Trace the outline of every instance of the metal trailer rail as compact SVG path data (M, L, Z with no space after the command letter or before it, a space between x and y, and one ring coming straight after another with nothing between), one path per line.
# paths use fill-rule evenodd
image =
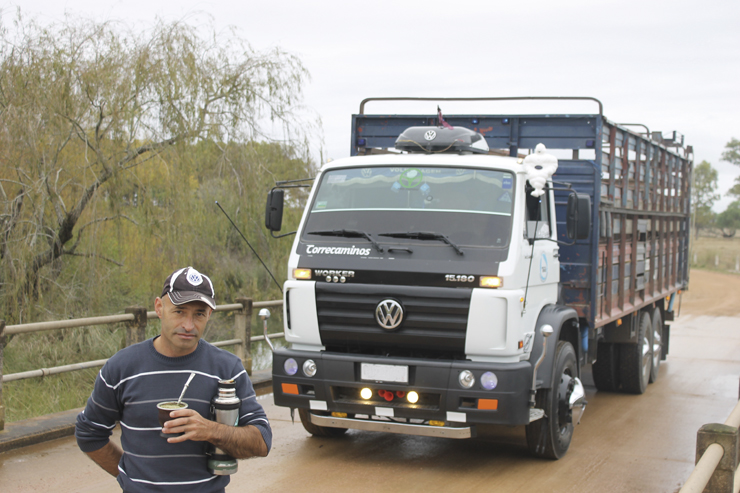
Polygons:
M740 401L723 424L707 424L700 429L697 435L697 449L696 454L697 460L694 470L678 493L740 493L740 475L736 474L739 458L739 447L740 436L738 430L740 426Z
M3 375L2 363L4 342L7 335L23 334L69 328L80 328L108 324L127 323L125 345L129 346L144 340L148 320L158 318L155 311L148 311L142 307L129 307L124 314L22 324L5 326L5 322L0 319L0 431L4 429L5 421L5 410L2 397L2 383L65 373L103 366L108 359L102 359ZM217 305L215 312L236 312L234 330L234 338L212 343L216 347L235 346L235 353L241 360L250 375L252 371L251 342L265 341L265 335L251 336L251 321L253 309L282 306L283 300L275 300L256 302L249 298L238 298L234 304ZM268 339L284 338L284 332L268 334Z

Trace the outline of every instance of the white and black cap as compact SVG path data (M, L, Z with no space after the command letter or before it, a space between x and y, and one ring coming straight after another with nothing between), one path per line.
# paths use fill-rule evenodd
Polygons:
M171 302L175 305L180 305L195 301L201 301L205 303L213 309L216 308L214 288L210 278L204 274L189 266L190 267L180 269L172 273L165 281L161 297L168 295Z

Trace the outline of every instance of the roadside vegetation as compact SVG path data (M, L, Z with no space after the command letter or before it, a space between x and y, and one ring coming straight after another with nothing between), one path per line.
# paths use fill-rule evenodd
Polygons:
M69 18L63 24L43 25L18 13L14 19L0 18L0 304L6 325L121 313L126 306L141 305L150 310L166 276L176 268L191 265L213 277L218 303L231 303L239 294L261 300L281 298L280 291L214 203L222 204L278 279L284 279L291 239L272 240L263 226L265 196L276 181L314 176L315 168L305 145L318 131L318 119L307 116L300 104L308 74L298 58L279 49L256 53L238 34L192 27L184 23L157 23L144 32L133 32L122 24ZM7 374L109 357L123 345L125 330L121 325L17 335L4 338L3 374ZM12 382L1 387L8 422L85 405L97 371L93 369L56 376ZM208 340L230 339L234 315L215 314L208 330ZM293 190L285 219L286 228L297 224L306 193ZM150 320L148 336L158 332L158 324ZM280 317L278 312L270 324L279 331Z

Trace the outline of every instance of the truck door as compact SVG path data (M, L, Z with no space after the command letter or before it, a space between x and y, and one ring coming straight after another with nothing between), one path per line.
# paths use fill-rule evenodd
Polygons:
M556 302L557 297L557 286L560 272L558 244L554 241L557 237L554 207L553 190L545 190L545 194L540 197L535 197L531 195L532 188L527 183L526 190L525 234L529 241L535 240L533 244L525 242L523 250L523 260L529 267L529 285L526 304L534 310L546 303Z

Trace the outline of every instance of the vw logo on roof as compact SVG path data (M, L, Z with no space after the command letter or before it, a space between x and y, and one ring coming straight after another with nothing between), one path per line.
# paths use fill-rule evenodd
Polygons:
M399 303L392 299L387 299L380 302L377 306L375 312L375 317L378 324L381 328L388 330L392 330L398 327L401 323L403 319L403 309Z
M434 140L436 137L437 136L436 131L432 130L428 130L424 135L425 140L430 141Z

